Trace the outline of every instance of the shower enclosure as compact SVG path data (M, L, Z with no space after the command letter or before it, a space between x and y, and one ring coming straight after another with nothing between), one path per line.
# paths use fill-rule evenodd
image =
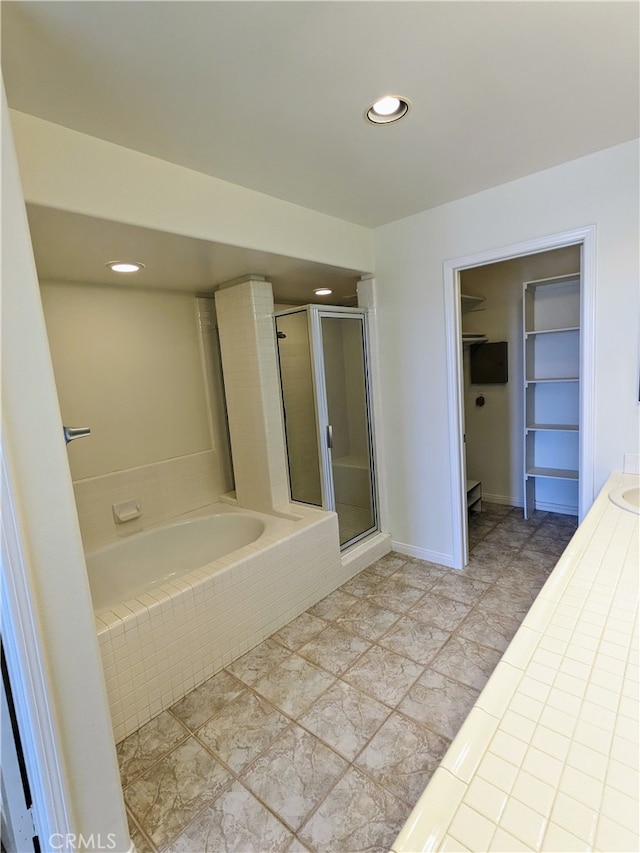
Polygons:
M289 472L291 499L337 512L341 547L345 548L378 529L370 392L366 311L353 308L331 308L309 305L275 314Z

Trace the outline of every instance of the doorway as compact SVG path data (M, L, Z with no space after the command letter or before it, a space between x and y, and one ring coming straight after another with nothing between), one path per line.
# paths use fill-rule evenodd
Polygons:
M450 464L454 486L452 512L455 533L453 561L456 568L462 568L468 561L468 539L467 506L468 500L465 440L465 359L462 341L461 281L466 271L575 246L579 253L581 277L580 291L579 354L580 395L578 404L580 431L577 453L580 477L577 489L578 516L581 521L593 499L593 480L594 317L595 269L595 227L581 229L445 262L444 273L449 390L449 414L452 427ZM513 379L522 381L522 367ZM524 429L520 451L524 448Z
M360 309L336 308L311 305L279 313L275 315L291 499L335 511L338 517L340 547L344 550L378 529L377 495L373 455L373 440L366 312Z

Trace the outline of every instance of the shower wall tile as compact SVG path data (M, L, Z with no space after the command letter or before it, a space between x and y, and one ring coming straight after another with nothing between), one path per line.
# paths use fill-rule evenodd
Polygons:
M271 284L265 281L249 280L216 292L216 305L225 381L225 388L234 464L236 491L240 505L260 511L267 511L286 505L289 500L288 481L273 314L273 301Z
M214 451L206 451L74 482L74 492L83 543L85 551L90 551L147 528L167 521L216 501L226 487L218 454ZM113 518L112 505L133 498L141 500L142 516L132 521L116 525Z

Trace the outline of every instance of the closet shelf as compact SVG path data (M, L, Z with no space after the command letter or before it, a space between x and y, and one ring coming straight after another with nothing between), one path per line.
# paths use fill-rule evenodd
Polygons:
M535 329L527 330L524 335L528 337L536 335L542 335L572 332L579 332L580 328L577 326L569 326L567 327L555 328Z
M481 309L482 305L485 301L487 297L461 294L461 305L462 313L468 313L468 312Z
M528 378L524 381L526 385L532 384L549 383L558 383L575 382L579 382L579 377L556 377L552 378Z
M532 423L526 425L526 431L579 431L579 425L573 424Z
M462 332L462 339L463 345L467 345L469 346L475 344L483 343L488 341L488 337L485 335L473 333L466 333Z
M537 466L534 466L527 469L526 472L527 477L549 478L553 479L578 480L579 473L578 470L572 469L549 468Z

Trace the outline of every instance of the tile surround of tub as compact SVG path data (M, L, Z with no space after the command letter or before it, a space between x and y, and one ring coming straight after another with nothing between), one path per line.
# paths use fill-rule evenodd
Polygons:
M97 612L96 625L115 737L119 740L134 731L275 632L282 628L352 577L354 569L341 563L338 546L337 516L300 506L301 521L281 520L277 532L216 561L209 566L176 579L134 600Z
M90 551L152 526L172 520L183 514L215 502L220 494L226 491L226 483L217 452L210 450L73 482L73 486L84 550ZM111 505L134 498L141 501L142 515L139 519L115 525Z

